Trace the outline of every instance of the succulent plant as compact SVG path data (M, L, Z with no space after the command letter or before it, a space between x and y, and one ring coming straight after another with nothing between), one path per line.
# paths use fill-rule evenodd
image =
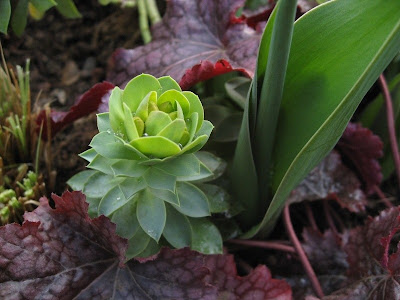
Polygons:
M202 105L198 97L190 91L181 92L176 82L171 77L163 77L158 80L150 75L143 74L131 80L123 91L117 87L112 91L109 102L109 118L112 131L119 137L134 148L138 156L145 156L149 158L158 158L163 159L186 153L196 152L205 144L208 139L213 127L211 123L204 120L204 113Z
M90 143L91 148L80 155L89 162L87 170L77 174L67 182L74 190L83 190L89 203L89 212L91 216L106 215L117 225L117 233L129 240L128 258L137 256L144 257L156 253L162 245L169 245L177 248L188 247L204 253L222 253L222 238L217 228L208 218L218 205L212 205L208 189L196 184L213 179L220 175L225 165L222 160L207 152L199 151L207 141L213 128L212 124L204 119L203 107L197 95L187 91L182 92L178 84L170 77L156 78L150 75L142 74L131 80L123 90L117 87L113 89L109 101L109 112L97 114L97 119L99 132Z

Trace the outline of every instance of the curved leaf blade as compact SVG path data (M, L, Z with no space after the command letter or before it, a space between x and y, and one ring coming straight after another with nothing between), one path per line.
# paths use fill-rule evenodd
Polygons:
M162 233L165 226L166 218L166 210L165 205L163 200L153 196L154 195L146 190L144 190L141 194L138 199L137 210L136 214L140 225L147 235L148 235L156 241L158 241Z
M271 230L285 203L286 199L290 192L313 167L320 162L336 143L362 98L397 52L400 46L400 1L355 0L350 2L345 0L335 0L320 6L306 14L296 22L284 91L279 119L276 143L273 156L275 167L272 185L276 192L262 223L244 236L249 237L261 231L265 234Z

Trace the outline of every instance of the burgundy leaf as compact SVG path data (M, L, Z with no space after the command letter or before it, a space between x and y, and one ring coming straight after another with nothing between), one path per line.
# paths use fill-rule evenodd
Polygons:
M53 196L56 206L56 210L50 207L46 198L42 198L40 205L34 212L24 214L25 221L22 226L13 223L0 228L0 299L71 299L88 286L99 276L104 277L105 271L110 268L116 268L124 263L127 241L115 235L115 226L104 216L91 220L87 213L88 205L85 201L85 197L79 192L65 192L62 197Z
M373 193L373 187L380 184L382 177L381 168L379 164L378 159L383 156L383 144L380 138L367 128L363 128L360 124L349 123L337 145L338 149L347 157L357 170L364 183L367 194Z
M205 257L206 261L206 265L210 272L206 280L209 283L218 287L221 299L278 299L282 300L287 299L292 299L292 292L289 284L282 280L272 279L270 271L268 270L266 266L259 266L254 269L251 274L245 277L239 277L237 274L236 268L233 256L229 255L210 255Z
M391 247L391 242L395 235L400 229L400 207L395 207L384 211L378 216L374 218L370 218L364 226L353 229L349 232L350 236L345 248L349 265L348 274L350 285L323 299L398 299L400 292L400 268L399 247L398 238L393 241L397 243L397 247Z
M259 8L255 11L249 10L248 9L243 11L243 15L237 19L237 22L246 22L247 25L252 28L258 30L262 29L262 25L266 23L273 10L275 6L275 2L270 0L268 4ZM295 18L296 20L308 11L317 6L319 4L315 1L305 0L298 0L297 10Z
M83 194L79 192L65 192L62 197L53 195L56 208L52 209L45 198L41 198L41 204L34 212L24 214L24 225L12 224L0 227L0 299L162 299L291 299L291 288L285 281L273 279L265 266L258 267L246 277L238 277L232 255L213 255L207 256L187 249L173 250L165 248L156 256L140 261L132 260L123 265L128 241L115 235L115 225L103 216L91 220L87 213L88 205Z
M43 130L42 137L46 140L48 136L47 130L49 126L50 126L51 136L53 136L58 132L65 126L80 118L88 115L93 112L97 111L103 103L108 103L109 94L114 87L114 85L108 82L103 82L95 85L89 90L79 97L75 103L68 112L61 112L52 110L49 117L50 123L48 126L47 122L46 111L44 110L40 112L36 120L37 124L39 128L43 122Z
M299 17L315 7L318 6L318 2L315 0L298 0L298 4L297 17Z
M267 21L273 10L275 6L274 2L270 1L267 5L261 7L254 11L252 10L247 10L249 9L244 10L242 15L240 19L238 20L246 22L247 25L252 28L258 30L260 29L259 26Z
M335 199L341 206L346 208L353 212L359 212L365 210L366 201L365 196L360 187L360 183L355 174L350 171L341 161L340 155L336 151L332 151L319 165L312 170L296 189L293 190L288 200L289 203L300 202L306 200L310 201L324 199Z
M153 40L149 44L129 50L119 49L113 54L110 64L108 79L117 85L122 86L135 76L142 73L149 73L157 77L169 75L179 82L184 90L199 81L234 70L240 71L249 77L253 76L261 33L251 28L244 22L238 22L234 15L238 8L244 4L245 0L169 0L167 4L167 9L162 21L152 28Z

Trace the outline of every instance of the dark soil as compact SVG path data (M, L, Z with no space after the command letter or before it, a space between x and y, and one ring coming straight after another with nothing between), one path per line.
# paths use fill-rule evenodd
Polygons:
M42 20L38 21L28 20L27 28L21 37L15 36L12 32L7 36L1 35L1 41L8 66L24 65L26 59L30 59L30 72L32 99L36 110L42 109L45 103L58 110L65 110L74 103L77 97L89 89L96 83L105 80L106 74L107 62L113 51L119 47L130 48L142 43L137 21L137 10L133 8L121 8L113 5L101 6L97 0L75 1L82 18L78 19L67 19L60 15L55 8L47 12ZM44 153L51 161L52 176L48 179L48 190L58 193L62 192L66 187L65 182L74 174L84 168L85 162L76 155L87 149L89 142L96 132L95 118L91 116L78 122L62 131L54 138L50 149Z

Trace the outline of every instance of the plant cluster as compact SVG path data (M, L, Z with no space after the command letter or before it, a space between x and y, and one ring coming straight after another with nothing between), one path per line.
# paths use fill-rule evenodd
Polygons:
M2 180L4 181L0 187L0 223L3 225L14 222L21 223L23 220L22 215L27 211L31 211L39 205L38 199L44 195L45 195L45 186L42 177L38 178L37 174L31 171L27 171L29 167L25 164L18 167L18 173L14 182L11 182L10 178L1 174ZM4 169L2 165L0 169ZM10 187L12 188L5 188Z
M113 88L109 101L109 112L98 114L97 119L99 132L90 143L91 149L80 155L89 162L88 167L93 170L80 172L67 182L75 190L83 190L90 205L89 211L94 216L106 215L117 224L117 233L130 240L129 257L146 256L157 253L161 245L170 245L177 248L189 247L204 253L222 253L222 240L218 230L207 217L219 210L212 204L213 194L221 189L216 186L203 184L219 175L213 173L222 164L221 160L206 152L197 152L206 144L213 128L212 124L204 118L204 113L201 101L194 93L181 90L178 84L170 77L157 78L143 74L132 79L123 90L117 87Z
M12 69L8 70L3 59L4 67L0 67L0 182L0 206L1 224L5 224L13 222L21 222L23 213L34 209L39 203L38 201L40 197L45 195L45 190L43 177L39 172L39 160L41 149L40 133L37 133L35 124L36 114L31 112L31 102L29 76L29 59L24 70L21 66L17 66L15 75Z

